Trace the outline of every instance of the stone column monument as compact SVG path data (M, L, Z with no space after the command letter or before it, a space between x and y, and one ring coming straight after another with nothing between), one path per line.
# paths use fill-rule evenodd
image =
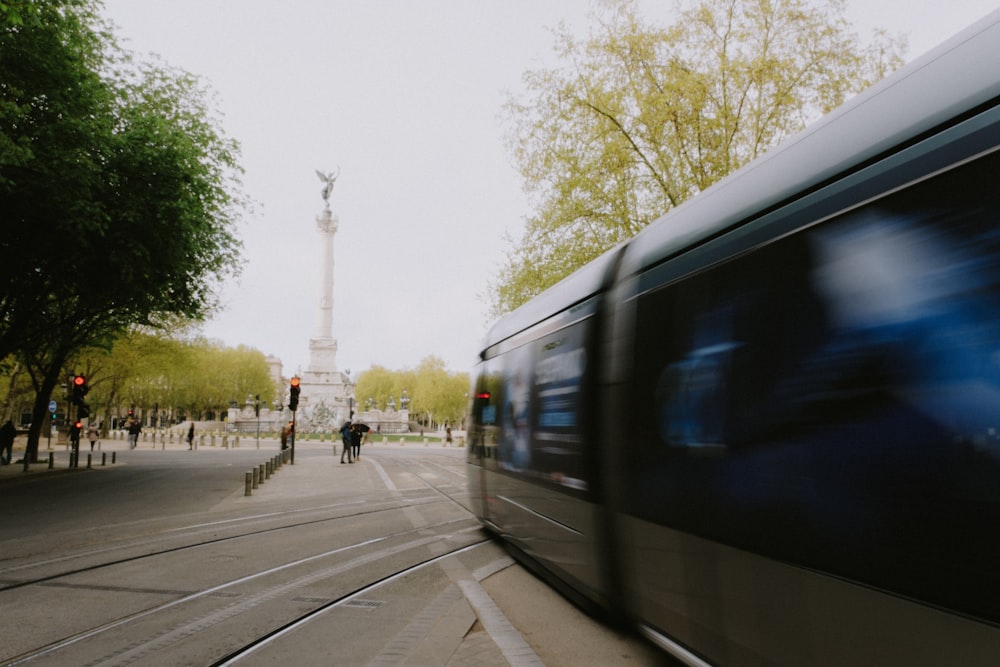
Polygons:
M340 220L330 210L329 199L339 172L326 174L317 170L317 175L324 184L321 194L324 200L324 210L316 217L317 229L320 234L322 269L319 296L319 315L317 336L309 340L310 358L308 370L301 375L301 404L307 414L324 406L322 410L326 414L342 412L346 420L349 390L346 376L336 369L337 342L333 337L334 237Z

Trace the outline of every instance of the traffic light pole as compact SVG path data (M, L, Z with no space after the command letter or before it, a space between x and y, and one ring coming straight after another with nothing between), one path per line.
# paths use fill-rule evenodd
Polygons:
M290 438L291 442L291 448L290 459L292 464L294 464L296 419L296 413L301 389L300 384L301 384L299 376L293 376L290 381L289 398L289 407L292 413L292 422Z
M290 441L290 463L294 466L295 450L295 442L296 420L296 410L292 409L292 419L291 432L289 437Z

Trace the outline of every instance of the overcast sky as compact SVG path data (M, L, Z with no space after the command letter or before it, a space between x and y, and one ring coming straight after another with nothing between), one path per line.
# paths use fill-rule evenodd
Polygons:
M340 224L335 239L333 336L338 340L337 368L357 374L376 364L395 370L416 367L428 354L441 357L452 371L469 371L488 323L484 293L505 256L504 233L518 237L530 210L504 142L505 127L499 113L509 91L520 91L523 71L554 63L550 28L564 21L582 35L587 31L589 2L576 0L105 0L105 15L119 26L118 35L132 51L159 54L166 62L203 77L217 95L224 132L241 143L246 193L258 204L237 231L246 244L243 277L223 289L224 312L204 327L203 334L232 346L244 344L281 358L286 377L309 366L308 340L318 335L321 253L315 219L322 210L321 183L314 171L341 171L329 203ZM877 26L909 36L911 60L997 7L986 0L848 0L848 14L862 36ZM643 0L642 14L664 25L675 12L674 1Z

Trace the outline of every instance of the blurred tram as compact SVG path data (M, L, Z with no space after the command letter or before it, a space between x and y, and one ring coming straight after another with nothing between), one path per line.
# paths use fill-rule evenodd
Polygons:
M995 12L666 216L496 323L485 339L474 374L468 452L470 495L481 522L512 545L516 555L577 602L620 615L674 657L695 665L996 664L1000 659L1000 73L1000 12Z

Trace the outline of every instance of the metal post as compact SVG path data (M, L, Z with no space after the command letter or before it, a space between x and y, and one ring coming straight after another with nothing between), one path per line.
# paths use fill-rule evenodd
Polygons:
M257 467L252 469L252 488L256 490L259 486L259 480L258 476L259 472Z
M245 473L245 496L252 496L252 473L249 471Z
M294 465L295 444L296 428L296 410L292 410L292 418L290 438L290 464Z
M261 484L265 481L265 464L261 463L260 465L259 463L259 478Z

